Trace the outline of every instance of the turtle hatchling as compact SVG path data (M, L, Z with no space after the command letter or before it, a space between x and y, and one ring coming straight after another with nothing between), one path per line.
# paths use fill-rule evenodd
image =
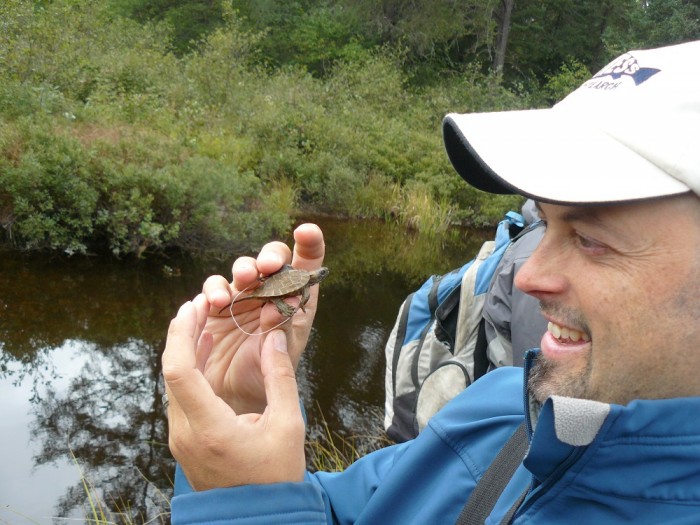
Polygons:
M327 267L321 267L312 271L295 269L287 263L279 271L266 277L260 279L261 285L248 294L242 297L236 296L231 304L251 299L274 303L278 311L285 317L290 317L300 308L305 312L304 306L310 298L310 287L322 281L330 273ZM296 308L283 301L283 298L301 296L300 305Z

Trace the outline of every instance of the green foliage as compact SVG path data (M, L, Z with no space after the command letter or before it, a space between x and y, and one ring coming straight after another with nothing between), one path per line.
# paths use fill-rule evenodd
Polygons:
M321 5L302 13L293 19L293 23L288 22L289 30L284 41L280 41L284 48L276 50L276 54L287 63L303 65L311 72L317 75L322 75L328 73L334 64L340 60L351 61L362 55L365 48L362 41L356 36L357 19L351 16L348 11L339 6L331 6Z
M32 10L30 1L16 0L3 7L3 31L0 37L0 66L4 77L23 84L50 86L67 98L85 102L99 89L115 93L145 92L157 84L172 64L165 59L167 41L163 32L154 27L144 27L128 20L110 15L101 2L52 2Z
M6 148L3 157L7 159L14 152L15 157L21 150L21 155L14 164L4 163L0 176L0 186L4 194L2 200L7 206L4 211L6 228L12 238L24 239L25 248L39 248L62 249L68 252L84 252L86 248L85 240L92 232L92 216L99 196L90 182L89 157L75 141L54 135L45 129L41 129L31 141L22 140L26 137L15 136L6 141Z
M547 76L547 81L544 87L544 91L550 103L556 103L580 86L584 82L590 78L591 73L584 64L572 57L560 66L560 71L556 74Z
M223 19L223 11L221 3L215 0L204 1L174 0L118 0L110 3L115 12L134 19L142 23L164 22L171 30L171 41L173 49L177 54L182 55L191 50L194 44L207 34L219 27Z
M541 82L546 80L547 76L556 74L561 66L573 57L589 69L597 70L606 64L611 57L604 44L604 35L623 31L628 27L630 18L638 9L637 0L546 0L540 1L527 0L515 3L506 63L507 74L514 76L532 75Z
M104 250L119 256L175 249L202 254L254 248L273 235L284 233L298 213L309 211L393 220L425 232L443 231L453 224L493 225L519 198L488 196L469 187L455 174L442 148L440 121L447 112L493 111L539 107L559 99L585 79L594 66L627 44L664 43L697 36L697 4L680 0L638 1L521 0L513 14L513 31L503 76L488 72L496 21L496 2L412 2L407 4L336 0L236 0L201 2L182 0L100 2L8 0L0 4L0 218L6 240L21 248L83 252Z
M655 0L651 2L646 2L645 10L647 21L642 30L648 33L648 37L645 38L647 45L654 46L680 43L686 41L700 38L700 5L697 1L679 0Z
M66 118L71 119L70 105L59 89L47 84L33 84L12 79L8 79L0 84L0 114L8 118L16 118L22 116L36 114L59 114L63 113Z
M495 22L493 13L497 3L493 0L470 0L459 2L439 0L416 0L409 2L394 0L379 2L371 0L341 0L341 4L356 13L360 20L359 25L366 39L406 49L406 63L411 70L418 72L417 78L423 81L445 69L450 69L490 54L489 45L495 35Z
M604 36L604 42L611 55L617 55L631 49L662 46L700 39L700 4L695 0L636 0L635 5L636 9L631 10L627 26L616 32L607 32Z
M28 125L4 130L0 176L3 225L9 238L21 248L62 250L71 253L85 253L88 249L103 246L116 256L162 250L173 247L199 254L220 255L257 246L261 239L282 233L290 227L289 204L262 207L260 181L250 173L239 173L231 165L209 158L193 156L178 161L177 155L162 154L173 146L158 143L158 139L141 134L116 138L108 132L102 135L95 129L73 129L73 136L58 133L48 125ZM151 148L157 149L162 156L148 154Z
M228 12L235 11L248 31L267 33L260 45L260 61L275 66L302 65L315 75L326 75L336 60L351 60L362 51L387 45L405 51L404 67L413 72L413 82L432 84L441 81L444 73L460 69L474 62L493 64L497 37L503 30L502 3L494 0L470 0L456 3L442 0L385 1L363 0L207 0L112 0L108 3L114 12L128 15L141 22L163 22L171 28L170 44L180 55L224 23ZM685 0L518 0L514 5L506 51L506 81L541 84L572 56L591 70L597 70L613 56L630 48L663 45L700 38L698 2Z
M264 33L247 31L234 11L226 10L226 24L215 31L199 42L197 50L183 60L184 76L173 88L178 89L178 104L187 104L188 100L194 98L205 106L216 105L222 106L228 104L232 106L237 105L237 96L248 93L248 89L240 90L258 78L254 65L258 54L260 41L264 38Z

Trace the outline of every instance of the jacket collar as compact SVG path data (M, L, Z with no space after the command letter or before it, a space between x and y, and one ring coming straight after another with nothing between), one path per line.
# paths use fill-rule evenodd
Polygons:
M636 469L642 456L650 464L657 462L665 468L645 471L647 476L655 479L656 488L650 489L643 483L649 493L661 498L676 497L678 476L696 479L700 476L700 468L697 464L700 441L700 418L694 417L700 408L700 397L632 401L627 405L608 404L595 401L553 396L540 405L530 398L527 392L527 377L540 350L527 352L525 364L525 403L527 424L530 435L530 447L523 464L539 482L556 472L561 472L562 465L571 464L585 457L586 470L615 472L624 477L622 473L627 472L626 484L610 485L607 491L623 493L633 498L640 482L628 479L638 475ZM700 500L700 484L691 489L685 487L682 499L689 496L696 501ZM592 475L602 492L606 490L598 475Z

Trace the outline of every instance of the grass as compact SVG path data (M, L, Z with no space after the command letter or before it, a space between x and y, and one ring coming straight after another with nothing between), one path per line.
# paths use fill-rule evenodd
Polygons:
M111 506L116 512L110 509L110 507L100 494L101 492L84 473L77 458L71 449L70 453L73 462L80 474L80 480L87 499L86 522L93 525L146 525L154 523L159 523L163 524L170 523L170 502L167 496L156 488L156 492L161 496L165 509L154 517L147 520L135 521L129 502L124 500L121 496L117 499L112 499ZM145 479L143 473L138 473Z
M344 470L357 460L371 452L393 444L391 440L387 437L380 425L382 419L380 415L376 413L377 428L370 434L363 435L343 436L336 432L331 430L325 418L321 414L319 424L321 431L319 435L313 439L306 441L307 468L311 471L340 472Z
M416 231L429 235L437 235L446 233L451 225L451 219L454 214L454 209L444 197L438 201L432 196L428 188L421 185L413 185L400 188L400 200L402 204L399 208L398 221L409 230Z

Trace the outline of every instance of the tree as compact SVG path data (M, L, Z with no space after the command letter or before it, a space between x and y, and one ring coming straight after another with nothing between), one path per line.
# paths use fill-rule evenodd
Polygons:
M388 43L404 47L406 51L406 60L409 65L427 70L439 71L443 69L455 70L482 54L490 57L495 26L493 18L493 11L498 0L467 0L460 2L448 0L412 0L408 2L399 0L384 0L380 3L373 0L342 0L350 8L359 11L364 21L364 36L368 39L372 34L381 43Z
M503 67L511 78L534 78L541 82L549 75L556 74L561 65L574 58L593 71L603 66L611 57L610 49L605 45L607 35L625 30L638 8L637 0L519 0L513 10L508 54Z
M642 32L639 38L644 40L648 46L666 45L679 43L700 38L700 0L644 0L640 2L645 18L641 28Z
M500 73L503 69L511 23L511 17L514 4L514 0L501 0L499 7L495 15L497 26L497 35L495 55L493 66L494 71Z
M152 22L166 22L172 30L172 46L177 53L182 54L190 50L193 43L212 31L223 23L222 5L220 0L111 0L113 8L116 12L133 18L143 23Z

